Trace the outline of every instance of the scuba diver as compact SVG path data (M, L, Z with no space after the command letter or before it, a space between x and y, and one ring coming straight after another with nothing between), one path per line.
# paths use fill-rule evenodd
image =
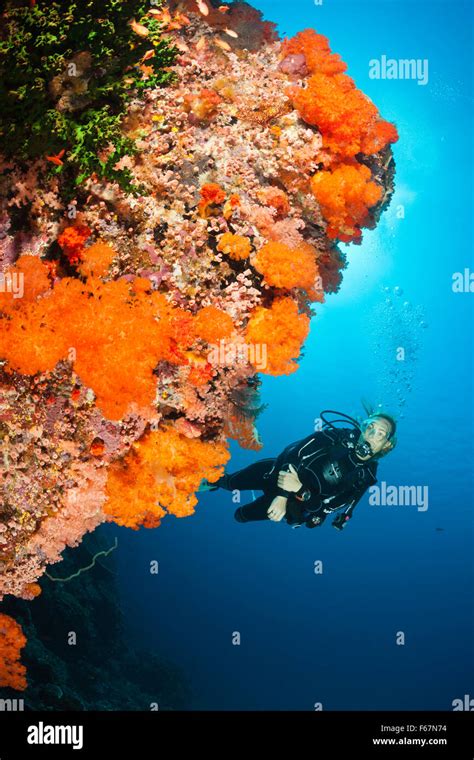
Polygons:
M360 424L348 415L330 410L326 410L320 413L323 425L321 430L289 445L275 458L263 459L232 474L226 473L213 484L203 480L198 491L214 490L221 488L228 490L262 490L263 495L236 510L234 516L239 523L268 519L280 522L283 518L294 528L304 525L309 528L319 527L329 514L341 510L331 524L340 531L346 526L357 504L369 487L377 482L376 476L379 459L389 453L396 446L396 422L391 415L380 412L373 412ZM339 415L340 419L329 421L326 417L327 413ZM352 427L336 427L335 422L350 423Z

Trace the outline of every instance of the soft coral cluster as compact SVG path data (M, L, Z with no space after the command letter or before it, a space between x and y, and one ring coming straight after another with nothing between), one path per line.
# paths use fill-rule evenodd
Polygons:
M309 332L309 318L304 314L299 314L296 302L289 297L283 297L275 300L270 308L258 307L248 322L246 334L250 344L259 344L265 346L266 366L260 370L264 373L276 375L293 373L298 367L296 360L300 353L301 347Z
M192 315L178 308L171 307L163 294L151 291L151 281L141 278L105 282L91 275L85 283L76 278L62 278L47 295L32 303L17 305L13 299L10 312L4 305L5 318L0 336L0 354L15 371L28 375L51 371L59 361L68 358L84 384L94 390L97 407L110 419L121 419L132 403L146 407L152 404L155 393L154 367L163 358L172 363L187 363L181 351L188 348L194 340ZM82 271L91 274L94 270L103 273L108 255L114 256L111 248L103 246L82 250ZM36 281L44 282L40 270L45 266L36 259L35 266ZM22 256L17 268L21 271L32 267ZM29 293L30 282L27 278L26 288Z
M353 158L358 153L372 154L381 150L389 143L394 142L399 138L394 125L381 119L377 108L367 96L356 88L354 81L344 73L347 67L338 56L331 52L326 38L311 29L307 29L290 40L283 43L282 52L284 56L298 52L304 55L311 75L305 88L294 86L288 88L288 93L303 119L311 125L317 125L323 136L324 147L330 152L332 158L337 160Z
M253 263L256 269L264 275L265 280L269 285L284 289L301 288L310 291L314 287L318 271L314 254L305 249L295 250L283 244L274 242L265 244L258 252Z
M310 75L304 87L291 85L286 92L305 122L318 128L322 134L326 171L314 175L311 185L328 225L328 236L345 242L360 241L360 228L366 224L370 209L374 207L383 195L382 187L371 179L371 171L357 161L358 154L370 155L381 152L388 144L398 141L398 132L394 125L381 119L377 108L365 94L356 88L354 81L344 73L347 67L338 55L331 52L327 39L310 28L283 42L282 49L283 59L297 55L303 55Z
M197 500L194 494L203 478L215 482L223 473L223 466L228 460L230 455L225 445L208 442L183 436L170 427L157 431L151 431L133 446L133 451L121 461L114 463L110 469L107 486L107 500L104 512L117 524L136 529L141 525L158 526L166 511L180 518L192 514Z
M361 237L361 227L366 226L369 220L368 209L374 206L381 199L383 192L381 186L371 181L371 173L369 168L364 165L355 163L354 165L346 164L340 164L332 171L326 171L316 174L311 181L312 190L317 198L328 224L327 231L328 238L337 238L342 241L349 242Z
M26 645L26 638L22 631L21 626L9 616L2 613L0 616L0 687L9 687L18 690L24 690L27 686L25 666L21 664L20 659L21 649Z

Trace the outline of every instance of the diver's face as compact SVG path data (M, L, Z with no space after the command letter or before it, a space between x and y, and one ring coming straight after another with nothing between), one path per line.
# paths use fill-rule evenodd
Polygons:
M389 440L391 429L390 422L384 418L377 418L376 417L367 419L363 424L364 428L361 438L370 444L372 451L372 455L377 454L386 449L391 448L391 444Z

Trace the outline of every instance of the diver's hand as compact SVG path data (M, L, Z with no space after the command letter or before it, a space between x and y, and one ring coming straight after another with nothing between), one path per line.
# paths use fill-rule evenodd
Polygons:
M276 496L273 500L267 512L269 519L275 521L281 521L286 514L286 510L287 498L282 496Z
M300 490L302 484L299 478L296 470L292 464L289 464L290 471L289 472L282 470L279 471L277 483L279 487L286 491L292 492L296 492Z

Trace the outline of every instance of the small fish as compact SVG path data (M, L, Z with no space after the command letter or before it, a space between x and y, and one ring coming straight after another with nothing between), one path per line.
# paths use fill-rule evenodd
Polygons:
M148 29L144 26L140 24L139 24L133 19L130 23L130 25L133 31L138 35L142 37L146 37L150 34L149 29Z
M161 22L167 23L171 21L171 15L168 9L165 10L151 9L148 11L148 15L151 15L156 17L159 18Z
M223 13L227 13L230 8L231 7L226 5L222 5L218 7L218 10Z
M438 527L434 530L439 531L440 531L440 532L445 530L444 528Z
M144 55L141 60L144 62L155 56L155 50L153 49L149 49Z
M151 76L154 72L154 68L152 66L148 66L145 64L139 66L140 70L145 74L145 78L147 78Z
M209 14L209 9L207 5L204 1L205 0L196 0L196 3L199 10L204 16L208 16Z
M227 35L234 38L238 38L238 33L231 29L227 28L225 28L224 31Z
M231 51L231 46L226 42L219 38L215 40L215 44L222 49L227 51Z
M196 49L200 51L201 50L203 50L206 46L206 39L203 37L201 37L196 45Z
M46 156L46 160L47 160L54 164L59 166L63 165L63 161L61 160L65 153L65 149L63 149L56 155L50 156Z

